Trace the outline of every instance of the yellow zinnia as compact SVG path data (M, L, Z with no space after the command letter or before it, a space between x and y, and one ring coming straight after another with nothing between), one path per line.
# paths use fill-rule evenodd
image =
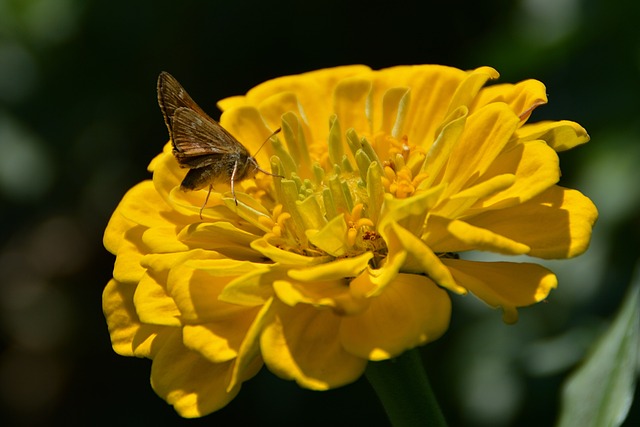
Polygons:
M557 153L589 140L584 128L570 121L526 123L533 109L546 102L545 86L534 80L483 87L499 74L487 66L469 72L443 66L425 65L372 70L363 66L338 67L267 81L241 96L220 100L221 125L253 152L279 126L283 133L269 141L255 158L265 170L270 165L275 177L263 174L235 184L235 199L226 184L217 184L199 218L206 191L183 192L179 187L185 173L172 154L170 143L150 164L153 180L140 183L125 195L105 230L104 244L116 257L113 277L104 291L103 304L114 349L121 355L153 358L151 377L153 389L186 417L199 417L223 407L236 395L242 382L254 376L264 363L275 374L310 389L323 390L353 382L363 373L368 362L388 359L440 337L449 326L451 307L448 291L458 294L472 293L492 307L501 308L506 323L517 321L517 308L543 300L558 282L552 272L534 263L478 262L460 259L459 253L476 250L549 259L575 257L587 249L597 210L580 192L557 186L560 174Z

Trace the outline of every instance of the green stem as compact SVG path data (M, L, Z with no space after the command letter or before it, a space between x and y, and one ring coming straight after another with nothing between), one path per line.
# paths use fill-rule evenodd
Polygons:
M413 427L417 426L446 427L446 422L437 402L422 363L418 350L414 349L406 352L397 358L381 362L370 362L366 371L366 376L382 403L393 427Z

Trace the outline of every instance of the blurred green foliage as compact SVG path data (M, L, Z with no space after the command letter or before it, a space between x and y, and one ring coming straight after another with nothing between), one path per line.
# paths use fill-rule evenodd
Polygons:
M589 144L561 155L564 184L581 190L595 201L601 213L589 252L576 260L546 263L559 274L560 284L547 303L523 310L517 326L504 326L498 312L486 309L470 297L455 298L452 328L442 339L424 348L425 364L451 426L550 426L559 418L561 386L623 302L640 249L640 120L640 32L640 3L634 0L492 0L481 2L377 1L250 1L0 0L0 425L186 425L149 387L149 361L122 358L112 353L100 305L102 287L110 279L113 257L101 247L102 230L125 190L148 176L146 165L168 139L156 102L155 81L160 70L171 71L214 118L217 99L242 93L268 78L341 64L364 63L375 68L410 63L440 63L467 69L486 64L499 70L505 83L534 77L547 85L550 103L536 111L532 119L570 119L586 127L593 139ZM306 391L262 371L226 409L189 425L285 425L384 425L385 417L366 381L325 393ZM625 425L640 425L640 411L636 402Z

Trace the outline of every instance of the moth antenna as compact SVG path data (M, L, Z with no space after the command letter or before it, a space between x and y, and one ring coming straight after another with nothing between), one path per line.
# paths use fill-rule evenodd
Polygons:
M276 174L271 173L263 169L258 166L256 166L256 170L257 170L267 175L275 177L284 178L285 178L284 176Z
M254 156L258 154L259 152L269 140L270 139L281 131L281 128L279 127L263 142L252 158L252 159L256 158ZM268 172L260 167L257 162L258 161L253 160L256 170L257 170L267 175L273 176L276 177L284 178L284 176L279 175Z
M277 134L281 131L281 128L279 127L264 141L254 155L255 156L257 155L264 146L268 140Z

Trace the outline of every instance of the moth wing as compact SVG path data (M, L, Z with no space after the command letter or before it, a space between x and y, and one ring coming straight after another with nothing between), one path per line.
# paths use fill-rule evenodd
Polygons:
M214 160L218 156L232 154L243 156L250 156L245 147L240 143L227 131L218 123L211 119L207 116L203 117L195 111L188 108L180 107L175 112L173 121L174 153L175 156L181 164L187 163L187 159L196 157L209 156Z
M173 140L172 129L173 123L176 110L180 108L188 108L193 110L204 117L209 117L197 104L177 80L170 74L164 71L159 74L157 85L157 91L158 103L163 115L165 123L169 131L170 135Z
M219 164L223 161L223 154L211 154L209 155L202 155L186 157L180 157L176 156L179 166L183 168L198 169L202 169L207 166Z

